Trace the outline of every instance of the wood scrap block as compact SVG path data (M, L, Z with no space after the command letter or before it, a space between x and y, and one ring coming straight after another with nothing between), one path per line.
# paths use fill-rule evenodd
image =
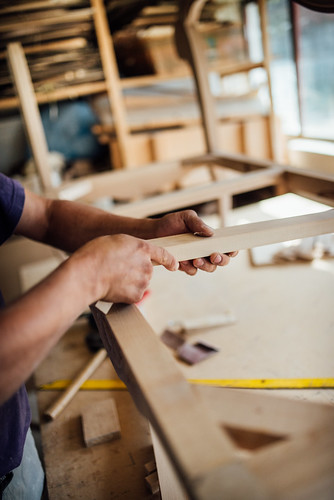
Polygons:
M146 463L145 466L145 470L147 474L148 475L149 475L157 470L156 460L151 460L151 461Z
M158 493L160 490L159 482L158 477L157 471L154 472L145 477L145 481L151 493L154 494Z
M86 446L89 447L117 439L121 437L120 425L116 405L114 399L107 399L96 404L85 408L82 414L82 422L84 441Z

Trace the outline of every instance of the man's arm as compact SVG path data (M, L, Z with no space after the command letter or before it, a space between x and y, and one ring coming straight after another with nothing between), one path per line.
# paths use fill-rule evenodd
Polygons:
M23 213L15 233L46 243L68 252L73 252L92 239L103 235L126 234L145 239L149 239L189 232L198 233L203 236L211 236L214 232L191 210L186 210L175 213L169 214L159 219L138 219L114 215L88 205L69 201L45 199L26 190L26 199ZM180 269L192 275L199 269L209 272L215 271L216 267L228 264L230 256L234 256L235 252L229 255L214 253L207 259L197 259L191 262L180 263Z
M72 202L48 200L27 191L22 215L15 233L58 247L73 254L45 279L12 304L0 311L0 404L8 399L29 376L82 311L91 303L97 300L131 303L139 301L149 284L153 270L152 262L160 264L172 271L177 270L179 266L174 257L165 250L142 240L187 232L198 232L205 236L210 236L212 232L193 211L184 211L165 216L160 219L135 219L116 216L88 206ZM180 267L189 274L196 274L197 267L211 272L219 265L225 265L230 257L216 253L207 259L182 263Z
M63 334L86 307L91 303L99 299L111 302L125 302L132 303L140 300L148 286L153 272L152 260L163 265L170 270L177 270L178 264L168 252L145 241L126 235L115 235L99 237L87 243L75 252L50 275L16 301L0 311L0 404L7 400L32 373Z

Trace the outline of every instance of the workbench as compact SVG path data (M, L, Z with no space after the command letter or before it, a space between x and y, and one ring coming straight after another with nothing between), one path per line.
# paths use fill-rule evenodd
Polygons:
M193 278L181 273L170 273L162 268L155 268L149 295L141 305L141 310L157 334L161 334L170 320L181 320L229 311L236 316L233 324L186 333L186 340L191 343L201 340L218 348L219 352L203 362L190 366L177 361L187 379L274 379L331 377L334 372L334 347L333 328L334 314L332 303L334 292L334 259L322 259L311 262L298 262L275 266L251 267L248 251L243 251L225 268L221 268L212 274L199 272ZM94 499L119 498L138 499L151 497L145 483L144 464L153 458L152 443L147 421L138 413L127 391L80 391L54 422L42 422L41 431L50 500L69 498ZM85 344L85 336L88 330L86 321L82 318L72 327L37 370L35 375L37 386L60 379L72 378L92 356ZM120 440L86 449L83 442L80 415L84 407L110 397L115 399L119 413L122 436ZM230 222L234 224L269 218L279 199L234 210L230 214ZM274 395L334 404L334 389L266 391ZM108 358L91 378L95 380L117 378ZM38 403L41 414L59 393L52 391L38 391ZM174 353L166 347L175 358Z

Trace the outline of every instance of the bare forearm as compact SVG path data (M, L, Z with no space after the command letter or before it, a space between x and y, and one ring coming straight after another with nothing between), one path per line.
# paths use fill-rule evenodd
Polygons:
M45 236L44 242L66 251L73 252L87 242L97 237L105 235L110 235L123 233L145 239L151 238L155 236L155 220L143 219L139 220L134 218L122 217L108 213L96 208L82 204L64 201L54 200L50 206L48 218L48 229Z
M121 302L132 303L140 300L148 286L153 272L152 261L165 266L168 270L177 270L178 262L165 250L142 240L128 235L115 235L96 238L81 247L49 276L26 294L0 312L0 404L8 398L27 378L80 313L91 303L100 299L112 302Z
M60 200L54 200L46 199L26 190L26 197L22 216L16 229L16 233L24 236L56 247L69 252L73 252L89 241L102 235L126 234L145 239L156 237L157 221L152 219L137 219L115 215L85 204Z
M93 299L94 294L91 284L85 282L85 273L79 273L79 266L73 268L71 263L65 262L62 266L29 292L0 312L0 337L1 341L0 360L0 404L8 398L31 374L37 366L77 317Z

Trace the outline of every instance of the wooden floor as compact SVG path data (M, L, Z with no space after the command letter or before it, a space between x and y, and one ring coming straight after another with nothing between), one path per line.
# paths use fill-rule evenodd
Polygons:
M187 333L186 338L191 343L201 340L219 348L219 353L196 365L190 366L177 361L186 377L200 379L270 379L331 377L334 373L334 339L333 335L334 315L333 303L334 289L334 259L315 260L311 263L302 262L260 267L251 267L248 252L243 250L226 268L219 269L213 274L199 272L194 278L180 273L170 273L163 268L155 268L148 296L139 307L159 336L171 320L181 320L226 312L234 313L235 324ZM81 391L55 422L41 424L50 500L69 498L96 499L117 498L136 499L151 497L145 486L144 464L152 458L151 436L146 422L137 411L126 392L116 391ZM36 384L40 384L64 378L72 378L90 356L84 342L87 326L82 320L63 338L36 372ZM122 436L120 440L86 449L83 443L80 415L86 405L114 396L119 410ZM230 224L272 218L277 207L277 201L271 205L266 202L250 208L237 209L231 214ZM269 392L280 396L326 402L334 405L334 390L309 389L305 390L278 390ZM115 373L107 359L101 368L93 375L93 379L115 378ZM39 407L42 412L57 396L56 392L44 391L38 394ZM281 210L290 212L282 196ZM210 218L209 223L216 224Z

